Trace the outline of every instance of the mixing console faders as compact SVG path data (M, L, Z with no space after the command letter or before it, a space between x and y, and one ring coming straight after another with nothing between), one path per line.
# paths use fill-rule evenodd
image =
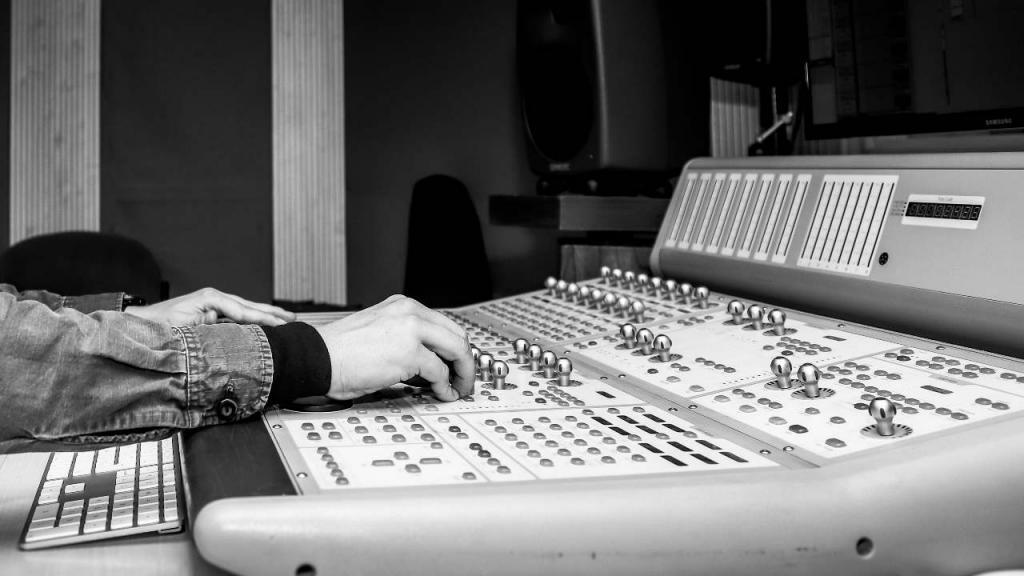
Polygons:
M775 462L749 448L707 432L691 422L591 376L574 371L568 358L531 368L528 358L519 363L514 353L509 360L481 361L475 394L450 403L437 402L429 393L411 386L396 386L345 412L309 414L280 410L269 410L265 417L301 490L305 493L372 487L460 484L601 476L624 476L777 466ZM504 373L504 381L496 382L496 375ZM479 352L478 361L490 355Z
M574 283L548 278L542 291L445 312L468 332L477 368L475 393L452 403L439 403L415 387L398 386L359 406L354 415L317 421L311 416L272 411L269 418L289 430L318 489L407 482L476 482L600 474L630 474L696 466L700 441L716 446L725 443L681 418L677 405L739 433L748 447L779 448L812 464L1013 414L1024 408L1024 373L957 356L954 351L922 340L909 343L894 333L849 325L756 302L743 301L685 282L604 268L600 278ZM763 456L733 444L717 453L701 455L720 465L768 465ZM674 413L664 413L635 395L666 399ZM566 416L574 419L570 429L550 429ZM389 471L409 468L414 474L389 476ZM429 472L451 467L446 476ZM419 461L445 464L425 468ZM686 441L689 452L672 444ZM703 434L697 445L688 436ZM604 462L604 467L574 468ZM337 448L351 453L337 458Z
M604 267L601 278L577 283L548 277L544 290L482 304L470 310L459 311L466 321L479 323L480 319L473 320L474 316L485 315L490 322L496 321L530 338L551 342L564 342L617 330L620 323L628 322L640 325L675 318L681 315L701 313L719 307L718 303L710 300L710 293L706 287L629 272Z
M682 171L644 273L606 267L589 280L546 278L533 291L443 311L466 331L475 362L474 392L454 402L438 402L426 389L400 383L337 412L304 413L272 408L263 417L282 466L275 468L294 496L224 498L204 507L194 524L197 544L207 560L238 573L650 574L932 574L970 576L1024 567L1024 506L1018 486L1024 474L1024 298L1020 247L1024 154L694 159ZM947 208L924 215L907 208L916 202Z

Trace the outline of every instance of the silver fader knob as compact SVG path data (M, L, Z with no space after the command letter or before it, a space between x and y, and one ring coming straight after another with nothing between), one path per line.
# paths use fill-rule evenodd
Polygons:
M820 374L820 370L814 364L806 363L800 366L798 370L798 377L803 384L805 396L809 398L816 398L820 396L819 384Z
M743 317L745 310L744 304L738 300L731 300L727 306L727 310L732 317L732 323L738 325L743 323Z
M591 300L590 301L591 290L592 289L585 285L579 288L578 300L579 304L584 305L584 306L589 304Z
M597 309L600 307L602 300L603 302L604 292L600 289L596 288L590 291L589 302L590 307Z
M691 303L693 295L693 285L687 282L684 282L679 285L678 291L682 297L682 302L687 305Z
M664 299L665 299L671 302L675 300L677 288L677 284L673 279L669 279L664 282L665 292Z
M493 382L494 388L500 390L505 389L506 382L505 381L509 371L508 365L503 360L496 360L491 367L491 371L493 378Z
M891 436L895 434L896 430L894 423L894 417L896 410L892 402L886 398L876 397L869 403L868 410L870 414L876 421L876 432L881 436Z
M634 321L641 324L645 320L644 316L646 309L645 304L639 300L635 300L630 305L630 313Z
M555 383L558 386L564 387L571 386L577 386L581 384L580 382L571 379L573 367L572 362L567 358L563 357L558 360L556 368L557 374L557 379Z
M479 348L474 345L470 345L472 355L474 364L474 368L478 370L479 364L479 359L481 352Z
M624 296L621 296L617 299L615 308L617 313L619 317L623 318L627 318L629 313L630 305L630 300Z
M526 364L528 361L528 354L529 342L523 338L518 338L513 343L512 347L515 358L514 362L518 364Z
M576 283L569 283L566 289L566 300L572 303L575 303L579 294L580 288Z
M477 377L482 382L490 382L492 379L493 356L488 353L481 353L477 362Z
M539 345L533 344L529 346L527 355L528 359L527 369L534 372L539 371L541 367L542 349Z
M642 293L646 293L646 292L650 285L649 282L650 280L647 274L641 273L636 276L637 289Z
M626 271L623 276L623 279L625 283L625 287L632 289L636 284L637 279L635 273L631 271Z
M785 329L786 314L783 310L777 309L772 309L768 316L768 320L772 327L772 332L777 336L784 336L786 332Z
M659 361L667 362L672 360L671 348L672 342L668 335L660 334L653 340L653 347Z
M609 314L613 313L616 304L618 299L615 294L611 293L606 293L603 300L603 310Z
M776 384L779 389L790 389L792 386L791 376L792 366L791 362L784 356L777 356L771 361L770 368L776 379Z
M655 276L650 279L649 283L651 290L651 295L658 297L660 296L663 288L663 283L660 277Z
M553 296L555 288L557 284L557 279L552 276L550 276L545 280L544 285L549 295Z
M544 377L550 379L555 377L557 358L555 354L550 351L544 351L541 357L541 371Z
M763 308L756 304L752 304L746 310L749 319L750 319L752 328L756 330L762 330L762 322Z
M708 288L705 286L700 286L695 289L694 293L697 301L697 306L702 309L706 309L708 306L710 293Z
M654 335L648 328L642 328L637 331L637 342L640 347L640 354L642 355L649 356L653 354L652 343L653 345Z
M623 340L623 346L627 349L633 349L637 346L636 333L636 328L631 324L627 323L620 326L620 334Z
M564 280L558 280L555 287L555 295L559 298L563 298L566 292L568 285Z
M614 268L611 275L612 285L616 286L620 286L622 282L623 274L621 269Z
M601 282L604 284L610 284L611 268L607 266L601 266L600 269Z

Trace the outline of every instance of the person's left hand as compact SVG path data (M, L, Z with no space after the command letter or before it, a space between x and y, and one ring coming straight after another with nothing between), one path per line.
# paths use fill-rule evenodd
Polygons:
M214 323L221 319L228 319L236 322L276 326L295 320L294 314L276 306L248 301L238 296L222 292L213 288L204 288L192 293L147 306L128 306L123 312L148 319L167 323L174 326L188 326Z

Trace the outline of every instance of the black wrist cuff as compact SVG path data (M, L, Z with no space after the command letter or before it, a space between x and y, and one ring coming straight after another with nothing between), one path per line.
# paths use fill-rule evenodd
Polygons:
M274 327L263 327L271 348L274 364L274 375L269 397L268 404L287 402L301 397L325 395L330 390L331 374L330 358L326 345L315 328L308 324L299 322L294 322Z

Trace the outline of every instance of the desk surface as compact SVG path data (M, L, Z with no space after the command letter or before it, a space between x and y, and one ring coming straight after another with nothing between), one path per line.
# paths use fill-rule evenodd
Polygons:
M165 535L149 534L94 543L26 552L18 549L18 542L40 478L45 470L48 453L26 453L22 454L0 455L0 566L4 574L72 574L79 576L117 574L158 575L203 574L225 574L201 559L193 546L188 528L182 533Z

